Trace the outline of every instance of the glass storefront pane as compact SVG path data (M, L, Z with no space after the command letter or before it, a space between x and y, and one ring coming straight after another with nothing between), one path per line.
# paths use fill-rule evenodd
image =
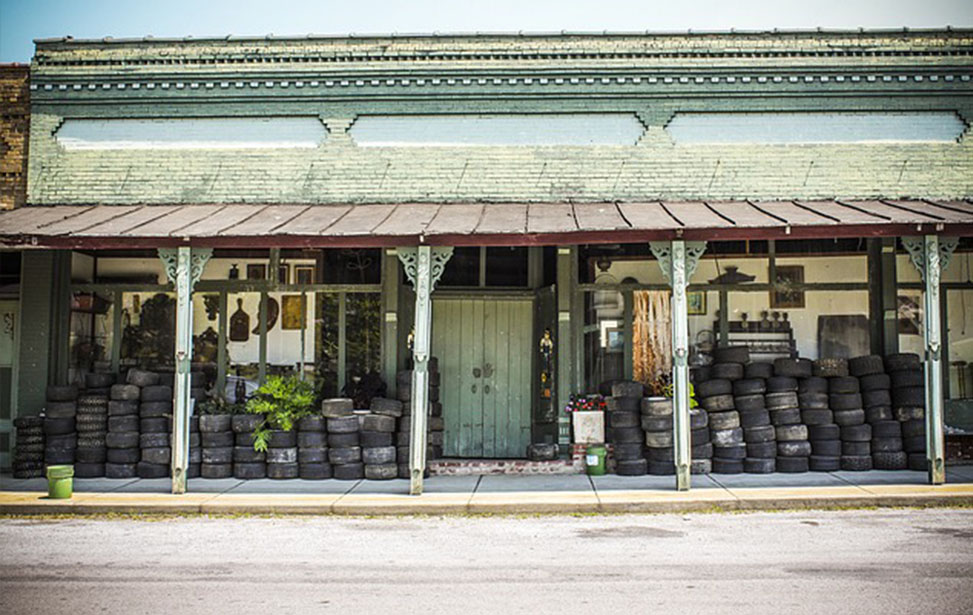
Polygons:
M380 293L348 293L346 299L346 379L358 376L365 376L370 373L379 374L381 370L381 336L380 313Z
M946 333L948 342L949 374L949 399L973 399L973 290L951 290L943 292L943 297L947 304L947 314Z
M113 340L113 294L79 292L72 294L71 303L69 331L69 381L74 382L82 381L84 372L110 372Z
M126 292L122 294L122 336L120 354L120 364L122 368L137 367L150 370L169 371L174 367L176 302L174 293L148 292Z
M314 351L314 371L315 387L319 397L326 398L335 397L339 394L338 377L339 353L339 294L333 293L316 293Z

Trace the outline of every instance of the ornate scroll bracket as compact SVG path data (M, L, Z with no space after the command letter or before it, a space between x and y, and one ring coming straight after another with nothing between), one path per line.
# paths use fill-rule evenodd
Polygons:
M213 252L212 248L192 248L190 260L190 289L192 289L199 280L205 267ZM158 253L159 257L163 262L167 278L170 282L175 283L177 282L176 278L178 265L178 248L159 248Z
M672 253L672 242L665 241L650 242L650 249L657 260L664 276L669 284L672 285L672 268L673 264ZM676 266L684 267L686 280L690 279L697 269L699 260L706 250L706 242L698 242L690 241L685 243L685 255L682 263L676 261Z
M919 273L924 282L927 269L926 245L927 237L918 236L901 237L902 243L909 255L910 260ZM936 279L932 280L935 284L939 283L939 274L948 267L952 255L959 243L958 237L939 236L938 241L938 250L929 251L929 258L938 260L938 266L931 268Z
M431 247L430 275L431 281L431 290L434 290L445 269L446 265L453 254L454 247ZM396 253L403 266L406 276L415 289L416 283L416 275L419 265L418 248L414 247L401 247L396 249Z

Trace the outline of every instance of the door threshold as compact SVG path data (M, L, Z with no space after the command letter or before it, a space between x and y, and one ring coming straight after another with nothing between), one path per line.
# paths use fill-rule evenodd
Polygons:
M443 459L429 460L428 465L430 475L435 476L460 475L533 475L556 474L574 474L583 473L584 467L569 459L560 459L549 461L532 461L525 459L473 459L447 458Z

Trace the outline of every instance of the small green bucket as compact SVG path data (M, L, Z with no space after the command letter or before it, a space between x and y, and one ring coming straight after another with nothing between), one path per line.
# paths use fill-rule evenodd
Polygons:
M587 474L591 476L600 476L606 474L606 464L607 450L605 446L601 445L589 445L586 450L586 464Z
M52 499L71 499L73 492L73 483L74 469L73 465L56 465L47 467L46 472L48 480L48 497Z

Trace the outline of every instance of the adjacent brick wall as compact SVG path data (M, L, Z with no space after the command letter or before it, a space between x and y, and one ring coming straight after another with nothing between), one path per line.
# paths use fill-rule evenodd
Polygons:
M29 99L29 69L28 65L12 64L2 64L0 68L0 124L0 209L11 209L25 204L27 188L27 163L28 151L27 140L29 129L30 108Z

